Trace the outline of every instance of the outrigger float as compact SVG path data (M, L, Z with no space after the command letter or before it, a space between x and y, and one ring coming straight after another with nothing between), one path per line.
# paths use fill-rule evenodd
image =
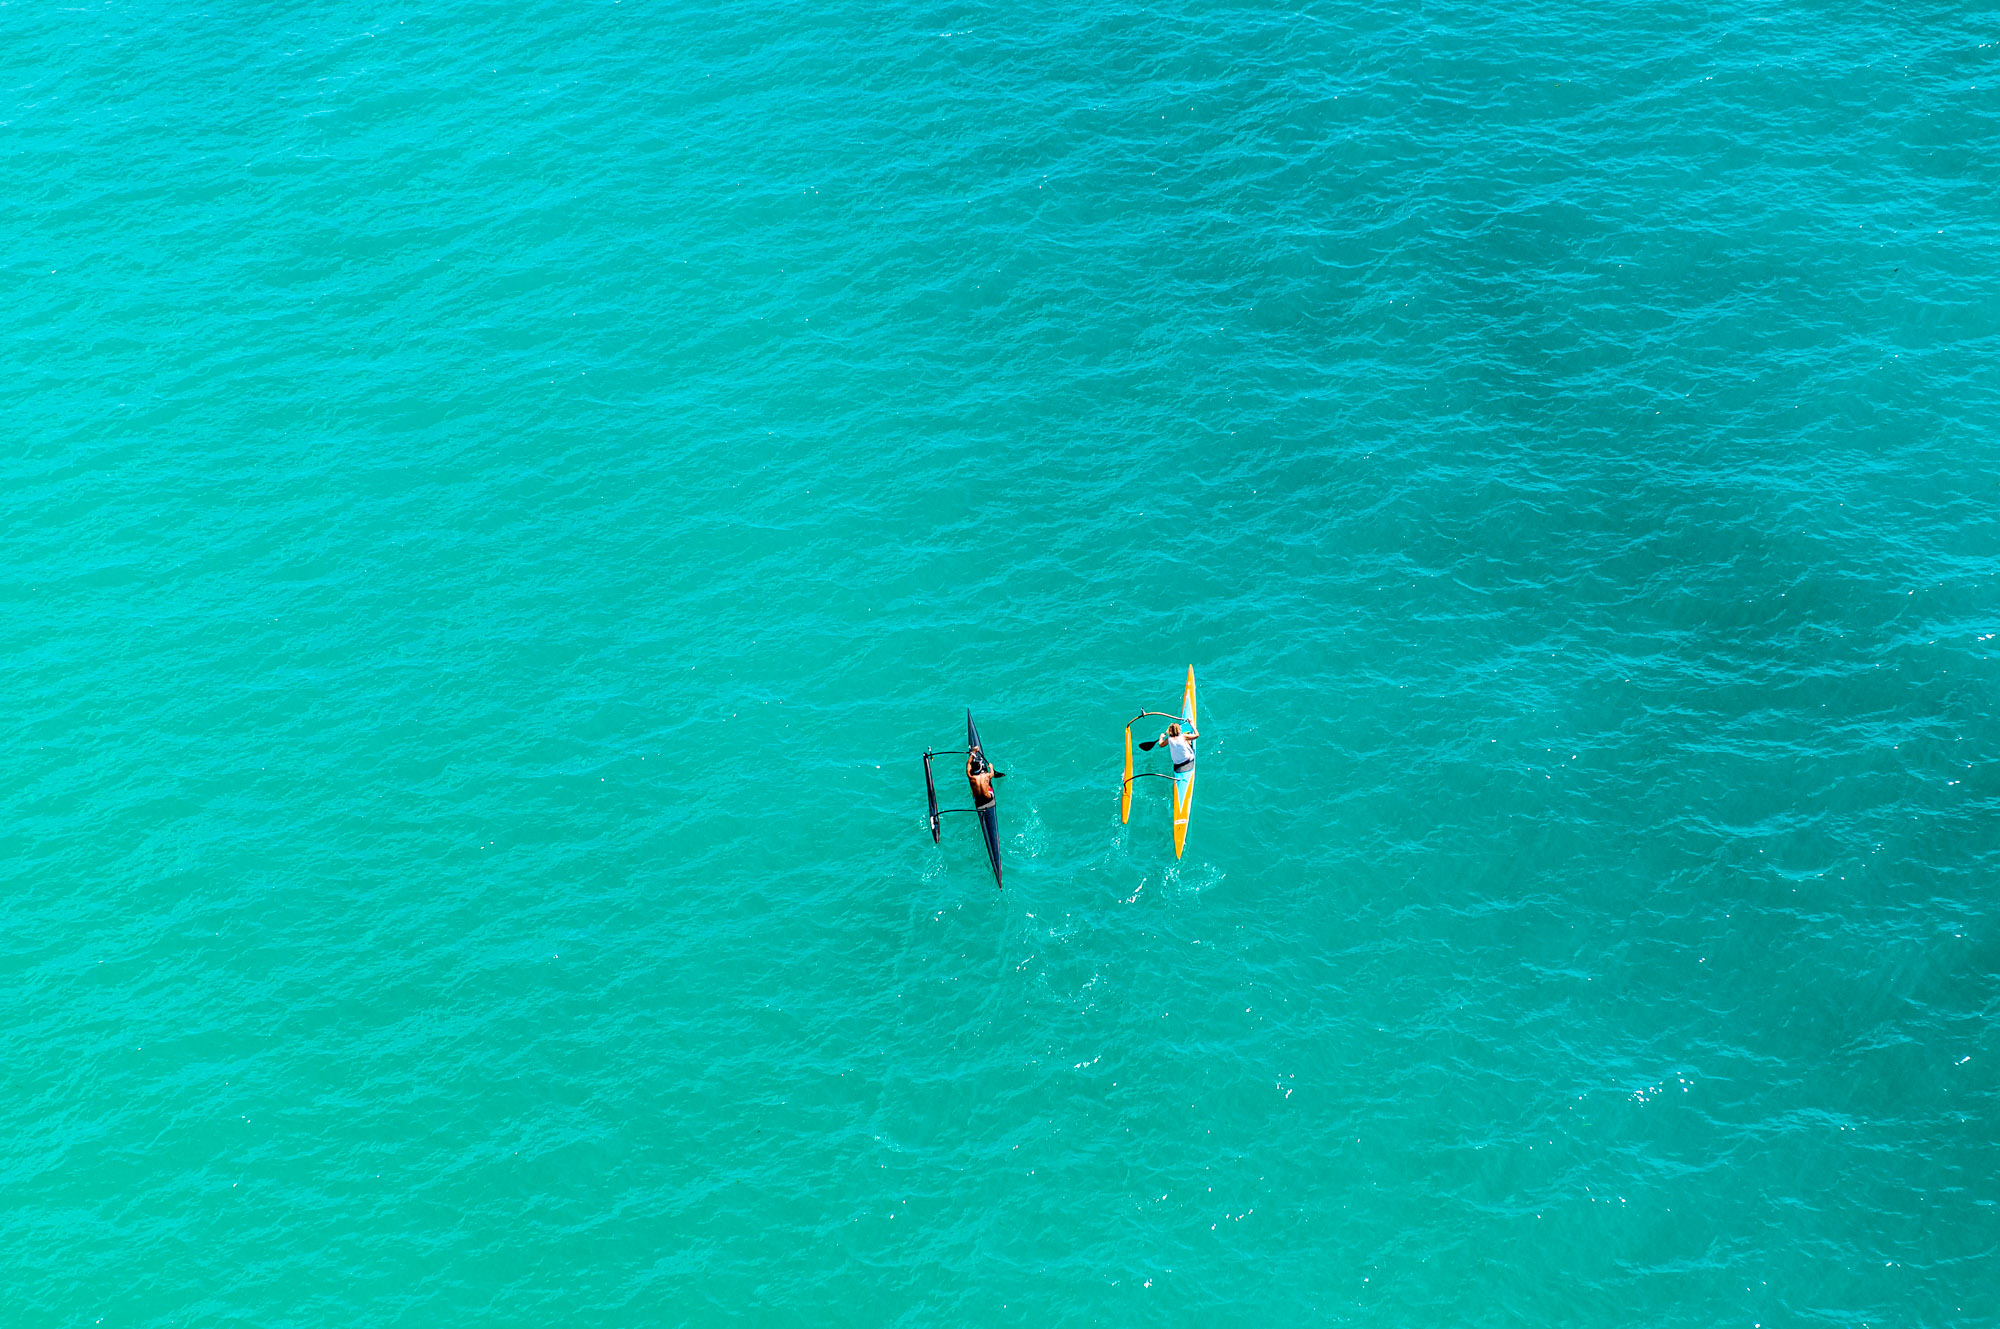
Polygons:
M1132 726L1149 715L1177 721L1188 731L1196 730L1196 685L1193 668L1190 664L1185 685L1182 712L1178 715L1160 712L1142 711L1126 724L1124 735L1124 775L1121 784L1121 824L1129 823L1133 783L1138 778L1163 778L1173 782L1173 828L1176 859L1182 856L1191 809L1195 772L1192 762L1186 772L1173 775L1156 772L1133 773ZM1141 752L1158 745L1157 739L1139 744Z
M981 807L939 809L931 763L932 757L939 755L961 755L972 749L979 749L985 759L985 768L996 780L1005 774L993 769L992 763L981 742L969 708L966 717L968 749L935 751L926 748L923 758L929 813L929 825L934 843L941 843L941 816L948 813L973 812L978 816L996 886L1002 889L1002 871L997 822L997 798Z

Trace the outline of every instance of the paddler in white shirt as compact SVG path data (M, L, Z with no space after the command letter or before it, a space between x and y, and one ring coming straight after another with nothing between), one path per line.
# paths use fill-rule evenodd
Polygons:
M1193 773L1196 755L1194 745L1199 736L1197 730L1191 728L1185 731L1176 723L1170 723L1157 742L1166 744L1172 764L1177 785Z

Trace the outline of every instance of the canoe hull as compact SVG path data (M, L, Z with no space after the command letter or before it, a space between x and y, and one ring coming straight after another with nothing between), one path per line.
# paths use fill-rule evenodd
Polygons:
M1196 769L1192 768L1184 775L1176 776L1174 781L1173 820L1174 841L1177 861L1182 855L1192 806ZM1185 727L1198 732L1196 721L1196 684L1193 668L1190 664L1184 690L1182 717Z

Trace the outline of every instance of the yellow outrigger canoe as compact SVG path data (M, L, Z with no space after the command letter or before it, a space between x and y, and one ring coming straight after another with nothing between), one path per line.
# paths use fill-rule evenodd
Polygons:
M1176 859L1182 856L1192 804L1195 770L1192 766L1184 775L1174 776L1147 772L1135 777L1133 767L1132 725L1149 715L1179 720L1185 729L1198 731L1195 672L1190 664L1185 683L1182 712L1177 716L1165 713L1143 711L1126 725L1124 739L1124 773L1121 785L1121 823L1129 823L1132 784L1136 778L1152 775L1173 780L1173 824Z

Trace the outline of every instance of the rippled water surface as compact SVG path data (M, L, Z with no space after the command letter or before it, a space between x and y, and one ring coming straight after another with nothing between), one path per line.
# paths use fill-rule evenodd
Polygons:
M662 2L183 8L0 6L4 368L0 980L0 1267L9 1324L139 1326L1218 1324L1980 1326L2000 1322L2000 766L2000 391L2000 10L1938 5L681 6ZM1116 815L1122 722L1175 704L1190 662L1202 683L1202 775L1184 859L1174 861L1162 782ZM1002 770L1003 894L966 817L929 843L918 753L957 742L970 705Z

